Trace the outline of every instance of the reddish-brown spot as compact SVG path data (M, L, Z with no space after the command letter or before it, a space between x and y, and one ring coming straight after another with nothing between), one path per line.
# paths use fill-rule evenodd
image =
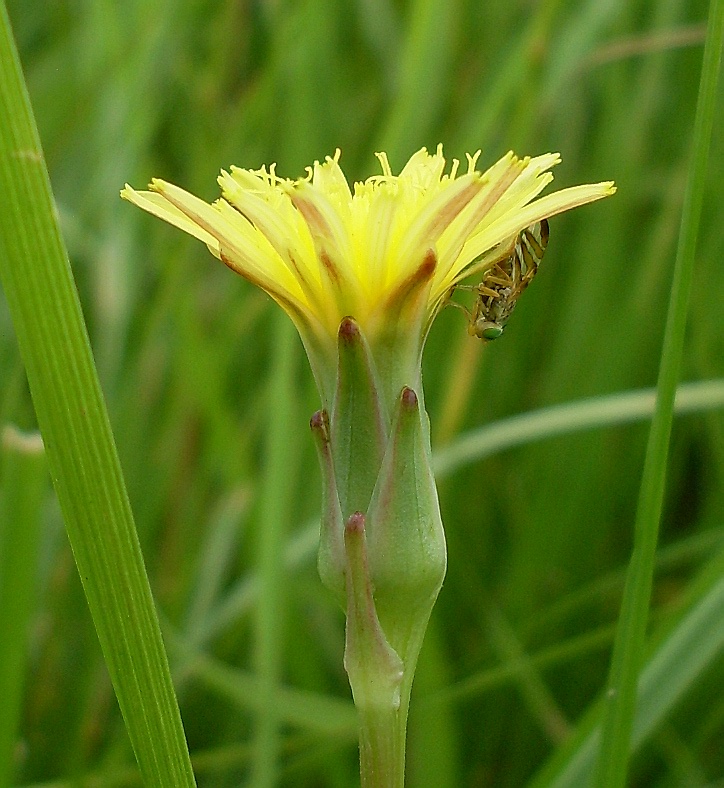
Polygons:
M305 275L304 271L299 264L295 255L291 249L287 249L287 256L300 285L307 296L311 298L312 291L308 280Z
M431 279L435 271L437 263L437 257L434 249L428 249L424 256L420 265L417 269L398 285L388 298L386 304L386 308L390 309L398 307L423 285Z
M348 342L354 341L358 338L360 333L358 325L352 316L345 316L340 323L338 331L339 340L344 340Z
M402 390L401 397L401 402L403 407L412 410L416 408L418 403L418 399L415 391L409 387L405 386Z
M319 258L324 268L327 272L331 281L337 286L339 286L341 279L340 273L329 256L326 250L322 249L319 253Z
M354 512L348 519L345 524L345 530L347 534L363 534L365 527L365 515L360 512Z
M239 206L227 199L222 200L233 209L237 213L242 217L250 224L255 227L256 227L255 223L251 220L249 216L242 211Z
M220 249L220 258L223 263L233 271L254 285L258 287L269 295L290 314L306 320L306 316L295 302L285 295L284 291L277 289L271 289L267 283L249 273L247 270L240 270Z
M331 234L329 226L321 213L313 203L293 193L291 197L293 203L302 215L306 222L313 236L323 235L328 238Z
M246 271L240 270L238 266L226 255L220 246L220 259L226 266L236 273L240 275L248 281L257 286L262 287L261 282Z
M314 433L318 433L323 441L328 442L329 440L329 417L327 411L322 409L315 412L310 419L310 427Z
M475 224L479 224L492 207L507 190L518 177L522 170L519 167L517 162L508 168L494 186L490 190L481 204L475 209Z
M293 193L291 197L293 203L305 219L315 243L319 260L326 271L330 279L338 287L342 278L329 253L325 247L325 243L334 245L331 228L318 208L311 202Z
M437 257L434 249L428 249L424 256L423 261L416 273L418 281L423 282L428 280L431 278L435 271L437 263Z
M457 194L433 217L427 230L427 237L437 239L455 218L480 190L484 184L482 181L477 180L472 182L459 193Z

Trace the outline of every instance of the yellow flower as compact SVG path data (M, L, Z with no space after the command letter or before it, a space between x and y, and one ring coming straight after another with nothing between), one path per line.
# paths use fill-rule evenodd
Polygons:
M451 287L475 270L481 272L495 261L495 248L510 242L525 228L542 219L614 193L612 182L572 187L538 198L553 176L548 170L561 160L557 153L520 159L510 152L483 173L475 170L479 152L467 159L467 172L459 175L457 159L446 174L441 145L433 155L424 148L413 155L399 175L393 175L385 154L377 154L383 173L350 187L339 165L340 152L308 169L307 177L295 181L277 177L274 166L250 171L233 167L219 176L222 197L211 205L170 183L154 178L148 191L138 192L126 185L120 196L201 240L225 264L266 291L288 312L301 334L317 374L334 361L337 331L344 316L352 316L372 344L395 342L393 337L414 334L414 343L420 350L429 325L447 298Z

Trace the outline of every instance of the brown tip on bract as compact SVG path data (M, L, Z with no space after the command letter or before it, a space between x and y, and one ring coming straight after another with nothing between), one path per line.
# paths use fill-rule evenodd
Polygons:
M354 512L348 519L345 524L345 530L347 534L360 534L364 533L365 525L365 515L360 512Z
M350 316L346 316L341 320L338 333L340 339L348 341L356 340L360 333L359 328L354 318Z
M414 390L406 386L402 390L401 398L402 406L407 408L411 410L417 407L418 401L417 395Z
M310 420L310 427L313 431L325 433L328 431L329 419L327 412L323 409L320 409L313 414Z

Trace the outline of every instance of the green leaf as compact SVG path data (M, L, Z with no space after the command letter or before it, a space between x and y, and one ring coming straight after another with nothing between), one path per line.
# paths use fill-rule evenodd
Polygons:
M46 167L4 4L0 24L0 275L12 317L46 451L47 460L86 597L142 776L146 784L176 788L195 784L162 639L119 462L67 255L59 231Z
M34 608L42 502L47 475L42 443L38 435L23 435L13 428L5 426L0 437L3 480L0 498L0 634L0 726L0 787L8 785L13 772L12 766L23 692L28 632Z
M686 613L675 628L654 651L641 674L629 754L635 753L664 720L695 682L724 650L724 579L721 575L722 560L719 560L719 577ZM531 784L531 788L579 788L590 784L600 743L602 703L598 703L590 709L575 735L551 760Z
M657 401L648 442L635 523L633 554L629 567L611 664L595 782L597 788L617 788L626 784L631 732L637 701L637 686L645 649L646 632L660 519L663 506L667 464L676 390L683 356L689 297L694 279L696 245L706 183L708 155L717 99L717 86L724 28L724 0L712 0L693 135L693 158L686 190L658 381Z

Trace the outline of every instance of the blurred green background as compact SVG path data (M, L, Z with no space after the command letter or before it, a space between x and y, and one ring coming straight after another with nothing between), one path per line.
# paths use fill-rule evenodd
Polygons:
M396 172L416 149L443 142L449 158L480 149L483 169L511 148L521 155L560 150L557 186L615 179L616 197L553 219L546 261L499 342L485 346L468 336L461 312L445 309L428 339L424 376L435 450L467 431L528 410L655 384L688 161L707 10L704 0L555 0L476 3L467 0L244 2L200 0L81 0L44 4L11 0L8 5L166 638L199 786L245 786L251 773L253 733L260 717L252 639L260 497L264 482L266 432L276 410L267 395L280 318L268 298L218 264L200 245L119 200L119 187L162 176L209 200L219 195L215 180L220 167L277 164L279 174L294 177L339 146L346 174L356 180L380 171L372 152L385 149ZM408 758L409 786L520 786L530 781L571 733L604 684L630 543L648 426L642 423L546 439L470 462L439 480L450 567L420 660L411 713ZM28 518L40 517L39 549L25 570L38 576L14 785L138 785L133 760L48 479L34 491ZM284 527L288 565L279 631L284 650L282 786L352 786L358 778L355 734L343 661L344 618L317 579L314 550L320 480L307 420L319 403L300 343L295 340L296 378L285 485L294 503ZM724 421L717 411L676 419L651 623L653 632L674 628L724 547ZM635 754L631 786L724 785L724 660L721 654L694 677L685 694ZM724 375L724 269L721 252L724 217L724 137L719 110L710 163L682 379L703 380ZM36 425L6 306L0 301L0 420L30 431Z

